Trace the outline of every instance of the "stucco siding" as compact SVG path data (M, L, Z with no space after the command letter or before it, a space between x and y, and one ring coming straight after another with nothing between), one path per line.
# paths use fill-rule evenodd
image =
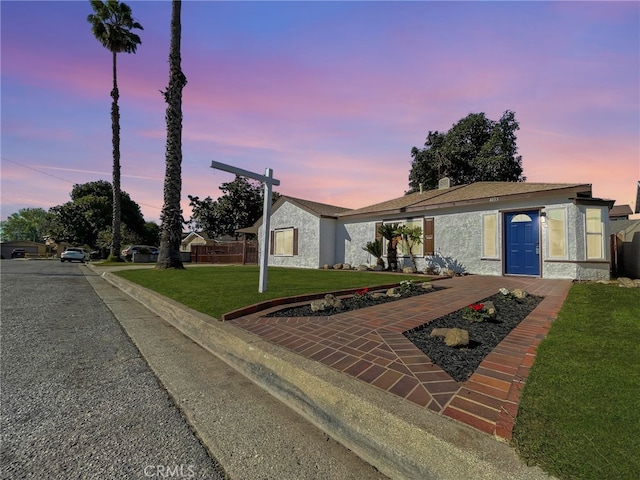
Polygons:
M271 215L270 230L275 230L283 228L298 228L298 255L288 256L283 256L269 255L269 265L276 266L311 268L318 268L320 253L320 218L288 202L286 202ZM258 231L261 239L262 225Z

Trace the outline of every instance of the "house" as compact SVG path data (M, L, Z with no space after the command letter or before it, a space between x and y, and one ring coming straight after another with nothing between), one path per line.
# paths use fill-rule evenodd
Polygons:
M191 252L191 246L212 244L214 241L210 240L207 234L203 232L199 233L195 232L190 232L182 237L184 237L181 242L180 249L181 252Z
M629 216L633 214L633 211L629 205L614 205L609 212L609 217L610 221L629 220Z
M1 259L7 259L11 258L11 253L13 250L18 248L26 250L28 256L46 256L49 251L46 244L25 240L20 240L16 241L1 242Z
M422 242L413 249L419 272L431 267L463 273L490 275L527 275L548 278L599 279L609 278L610 266L609 233L609 212L615 201L593 198L590 184L574 184L495 182L483 182L449 187L444 181L440 188L411 194L359 209L349 209L283 196L273 205L270 223L270 240L269 265L314 268L341 263L372 265L376 261L361 247L377 238L378 227L386 222L421 226L423 234ZM399 267L411 266L406 246L399 245ZM256 223L261 238L262 221Z

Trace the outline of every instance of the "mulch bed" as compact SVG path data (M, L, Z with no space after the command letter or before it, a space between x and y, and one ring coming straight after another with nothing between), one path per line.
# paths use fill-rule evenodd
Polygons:
M457 311L403 333L408 339L457 382L463 382L467 380L486 356L542 301L542 297L529 295L523 299L508 297L499 293L476 303L493 302L496 308L496 315L495 319L482 322L472 322L463 318L462 314L463 310ZM468 331L470 343L467 347L450 347L445 344L443 337L430 337L430 333L435 328L460 328Z
M342 308L313 312L308 304L296 307L290 307L279 310L266 315L268 317L307 317L320 316L325 317L331 315L382 304L392 302L406 298L426 294L437 291L442 290L447 287L440 287L434 286L430 289L425 289L419 288L400 297L382 297L374 299L367 295L367 298L358 300L353 297L342 298ZM368 291L372 293L377 291L373 288Z

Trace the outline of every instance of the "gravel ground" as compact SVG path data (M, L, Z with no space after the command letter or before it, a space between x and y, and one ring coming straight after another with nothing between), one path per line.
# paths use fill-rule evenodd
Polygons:
M479 322L472 322L463 318L462 310L454 312L404 333L407 338L455 380L459 382L464 382L470 377L485 357L539 304L542 298L530 295L523 299L508 298L501 294L497 294L477 302L483 304L487 301L492 301L496 308L496 315L495 319ZM469 331L469 345L465 347L450 347L445 344L443 337L430 337L431 331L435 328L459 328Z
M49 261L15 259L2 261L1 270L2 323L0 380L1 384L1 426L0 476L7 479L28 478L196 478L219 479L221 469L193 433L170 397L158 381L111 313L94 292L81 271L83 265Z

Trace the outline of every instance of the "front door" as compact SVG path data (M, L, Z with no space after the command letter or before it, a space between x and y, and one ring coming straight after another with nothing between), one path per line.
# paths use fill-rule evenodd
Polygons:
M540 272L539 223L539 211L526 211L524 212L511 212L505 214L505 238L506 257L505 274L538 276Z

